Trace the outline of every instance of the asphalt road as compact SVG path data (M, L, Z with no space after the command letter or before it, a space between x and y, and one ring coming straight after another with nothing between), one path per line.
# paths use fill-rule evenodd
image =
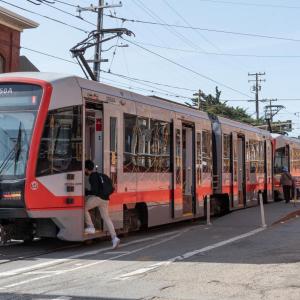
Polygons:
M213 220L213 226L207 226L201 222L187 223L135 234L123 239L120 249L112 251L109 242L100 242L87 246L69 247L45 254L31 255L18 260L11 259L0 265L0 299L34 299L38 300L105 299L115 300L126 299L142 300L167 299L173 300L181 299L300 299L300 218L295 217L290 220L273 224L298 208L282 203L276 203L265 206L268 228L260 228L260 212L258 207L235 212L221 218ZM35 247L33 251L38 251L39 247L38 242ZM5 251L10 252L6 246Z

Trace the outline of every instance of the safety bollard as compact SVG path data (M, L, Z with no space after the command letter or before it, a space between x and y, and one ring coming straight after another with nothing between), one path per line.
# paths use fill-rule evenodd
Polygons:
M261 209L261 219L262 225L260 225L264 228L267 227L265 219L264 207L263 202L263 197L262 193L259 193L260 211Z
M210 196L209 194L206 198L207 210L207 225L211 225L210 216Z

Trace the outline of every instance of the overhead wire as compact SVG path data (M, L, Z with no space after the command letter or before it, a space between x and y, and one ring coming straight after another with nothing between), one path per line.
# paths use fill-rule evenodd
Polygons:
M171 6L167 0L162 0L168 8L174 12L186 25L191 27L192 25L175 9L172 5ZM219 51L221 51L221 50L218 46L213 43L203 35L197 30L194 30L198 35L214 48Z
M56 2L66 5L67 6L73 7L76 8L80 7L78 6L80 5L76 5L68 3L64 1L58 0L53 1Z
M125 79L129 80L133 80L135 82L143 82L153 84L155 85L167 87L180 90L184 90L188 91L195 92L195 90L177 86L170 85L142 79L128 76L112 72L108 72L103 70L101 70L101 72L109 74ZM78 65L78 63L74 61L70 60L44 52L30 48L24 46L20 46L20 48L29 51L34 52L38 54L46 56L72 64ZM222 99L219 101L226 102L224 101L231 102L247 102L253 99ZM275 98L279 101L300 101L300 98ZM4 41L0 40L2 44L6 41Z
M66 26L70 28L72 28L85 33L89 33L89 31L83 29L69 24L65 22L59 20L42 14L36 12L19 6L8 2L3 0L0 0L0 2L4 3L11 6L19 9L30 13L42 17L60 24Z
M126 39L122 37L125 41L149 53L169 62L174 65L175 65L200 77L217 84L224 87L241 95L251 98L252 97L236 89L231 87L228 85L214 79L190 68L183 65L164 56L160 54L146 48L136 43Z
M150 90L148 89L143 88L130 85L127 85L114 80L103 77L101 77L107 81L115 83L119 84L118 85L118 86L129 89L130 90L134 89L135 90L144 91L152 93L160 94L165 96L179 98L187 99L191 99L190 97L186 97L186 96L172 94L161 92L151 89Z
M67 15L71 16L84 22L91 25L95 26L97 25L93 23L86 20L82 17L80 17L67 11L57 7L48 3L44 3L43 1L43 4L49 7L51 7L51 8L61 12Z
M161 88L155 87L151 84L149 84L132 79L131 79L134 83L139 84L144 86L149 87L156 90L161 92L166 93L168 93L164 95L169 95L178 98L185 98L189 99L192 97L188 97L184 95L176 94L168 90L166 90ZM126 79L131 77L124 76L126 77L118 76L119 78ZM112 75L114 75L109 72L105 72L107 74ZM152 90L150 91L155 91L153 90Z
M75 62L67 59L56 56L51 54L36 50L22 46L20 46L20 48L25 50L33 52L39 54L50 57L56 59L70 63L78 65L76 64L79 64Z
M194 48L197 49L197 48L203 50L201 51L206 51L200 47L193 42L189 39L177 31L173 28L167 27L165 27L165 29L185 43ZM166 24L156 13L139 0L133 0L134 3L140 8L144 11L152 18L157 21L163 23L161 24Z
M252 6L257 7L276 8L283 9L281 8L288 9L300 9L300 6L281 5L273 4L263 4L259 3L241 2L226 1L220 0L200 0L198 1L205 2L209 2L219 4L225 4L243 6Z
M105 14L105 16L107 16L111 18L116 18L122 20L125 22L139 23L144 24L161 26L178 28L187 29L197 30L211 32L226 34L243 36L247 36L259 38L263 38L270 39L288 41L296 42L300 42L300 39L282 37L271 35L265 35L261 34L249 33L233 31L228 31L219 29L203 28L204 27L189 26L173 24L155 22L139 20L137 19L129 19L127 18L114 16L109 14Z
M187 53L191 53L207 55L227 56L243 57L258 58L300 58L300 55L269 55L249 54L229 53L223 52L221 53L217 52L199 51L191 49L184 49L172 47L168 47L160 45L159 45L137 41L135 41L139 44L156 48L158 48L175 51L183 52Z
M112 72L108 72L103 70L100 70L105 73L110 73L112 75L126 79L132 80L135 81L143 82L157 85L171 88L176 89L188 91L194 92L197 90L193 89L190 89L182 87L175 86L166 84L164 84L152 81L141 79L124 75Z
M179 98L190 99L191 98L183 95L175 94L170 91L155 87L155 88L149 84L147 84L143 82L139 82L134 78L132 78L135 82L136 83L152 88L151 90L147 89L142 89L149 92L150 92L162 94L166 96L170 96L172 97ZM60 57L44 52L32 49L27 47L21 46L20 48L25 50L33 52L49 57L66 62L73 64L78 65L78 63L74 61L70 60ZM116 76L118 75L118 77L123 78L128 76L122 76L122 75L109 72L102 70L100 71L102 72ZM155 84L157 83L154 83L150 82L150 83Z

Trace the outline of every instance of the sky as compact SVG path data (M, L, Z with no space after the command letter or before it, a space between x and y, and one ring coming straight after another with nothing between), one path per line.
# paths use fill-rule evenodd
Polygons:
M184 103L199 89L208 94L214 94L216 85L222 91L221 98L227 101L229 105L243 107L255 118L255 103L247 100L256 98L252 88L253 83L249 83L248 73L266 73L261 78L267 80L261 83L260 99L279 99L274 104L286 106L274 119L279 121L292 120L294 129L290 136L300 136L300 105L299 82L300 52L300 4L298 0L190 0L186 1L164 0L122 0L122 7L105 9L105 14L133 20L200 28L206 30L163 26L159 25L117 20L108 16L104 16L104 28L126 27L136 35L103 43L103 57L110 61L102 64L101 69L112 74L101 73L101 82L128 89L147 95L155 95ZM21 40L21 54L26 55L41 71L74 74L85 77L68 50L87 37L87 32L95 30L96 14L92 12L82 12L83 21L69 14L77 15L76 6L87 7L91 4L97 5L97 0L72 0L51 1L55 4L35 5L26 0L0 0L0 5L39 23L39 28L24 31ZM114 73L155 83L138 82L114 75ZM63 22L76 28L58 23L23 9L31 11ZM31 50L45 53L68 60L64 61L37 53ZM265 37L225 33L221 31L261 35ZM86 51L86 58L93 59L93 51ZM260 103L260 112L263 117L265 103ZM110 4L118 4L116 0L107 1ZM169 86L156 85L159 83ZM20 9L11 5L18 5ZM116 47L128 45L128 47Z

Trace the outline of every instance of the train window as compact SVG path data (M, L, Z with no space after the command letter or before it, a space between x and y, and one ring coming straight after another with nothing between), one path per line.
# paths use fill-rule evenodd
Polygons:
M201 183L201 165L202 161L201 152L201 133L197 133L196 138L197 147L196 150L196 165L197 179L197 184L200 185Z
M300 149L292 149L291 156L291 171L296 174L299 174L300 172Z
M259 161L260 149L260 145L258 141L254 140L249 140L247 150L247 158L249 162L250 160L250 173L259 173L259 167L260 159Z
M49 111L41 140L38 159L37 170L37 176L42 176L73 171L78 171L82 169L82 106L73 106Z
M226 173L230 173L230 142L231 140L230 135L226 134L223 134L223 172Z
M137 156L137 132L136 121L137 117L132 115L126 115L128 114L124 115L124 160L123 164L124 168L124 172L137 172L137 162L136 164Z
M203 173L211 173L212 167L211 151L212 151L211 132L204 130L202 133L202 169Z
M125 131L124 138L124 172L170 172L170 124L166 122L125 114L124 117L124 127Z
M137 163L140 172L146 172L150 170L152 166L152 164L150 154L151 131L149 127L149 120L145 118L139 118L141 117L137 118L137 126L138 132L137 130L138 138L138 147L137 152L138 154Z
M277 174L281 173L283 168L285 167L288 168L288 152L286 147L283 147L276 149L275 154L274 171L275 174Z
M151 120L151 133L150 152L152 171L157 172L170 172L170 124L166 122L155 120Z
M110 120L110 169L110 176L112 180L115 187L116 189L117 179L117 118L113 117L111 117Z

